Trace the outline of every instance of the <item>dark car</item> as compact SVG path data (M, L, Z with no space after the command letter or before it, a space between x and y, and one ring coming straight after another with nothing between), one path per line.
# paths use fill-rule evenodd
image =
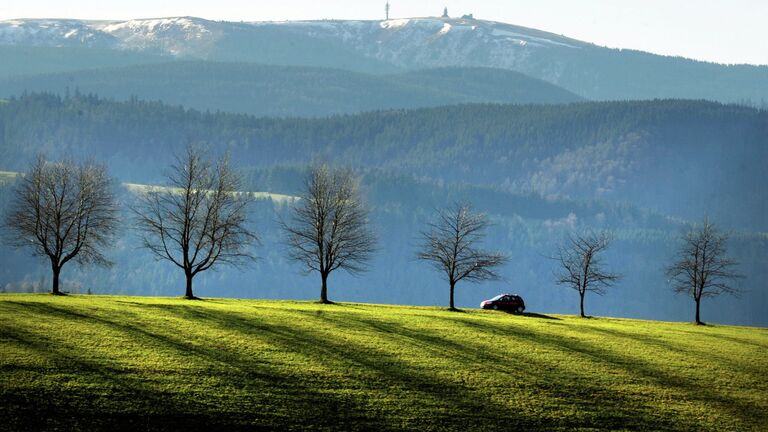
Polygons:
M481 309L507 310L516 313L523 313L525 309L525 304L523 299L519 295L507 294L502 294L484 301L480 304Z

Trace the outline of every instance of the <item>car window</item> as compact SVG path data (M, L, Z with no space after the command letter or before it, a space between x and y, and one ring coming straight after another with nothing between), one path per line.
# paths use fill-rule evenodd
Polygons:
M502 299L503 295L498 295L494 297L490 300L492 301L496 301Z

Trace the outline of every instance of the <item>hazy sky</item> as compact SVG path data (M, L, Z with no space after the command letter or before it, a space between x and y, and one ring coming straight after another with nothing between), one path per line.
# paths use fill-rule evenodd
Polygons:
M768 0L470 0L391 0L391 17L435 16L442 13L443 6L447 6L451 16L473 13L476 18L499 21L545 30L605 46L640 49L651 52L728 63L768 64ZM383 19L385 1L357 0L324 1L314 0L173 0L169 1L155 0L112 1L98 0L67 1L40 0L0 0L0 19L44 17L48 18L121 19L174 16L194 16L219 20L250 21L308 19Z

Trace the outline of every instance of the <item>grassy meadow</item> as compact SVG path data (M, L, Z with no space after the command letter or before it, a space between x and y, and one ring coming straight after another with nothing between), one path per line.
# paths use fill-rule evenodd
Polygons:
M570 316L517 315L477 310L450 312L439 308L352 304L323 305L311 302L210 299L192 301L170 298L0 294L0 429L154 430L192 428L323 430L594 430L768 431L768 329L602 318L582 319Z

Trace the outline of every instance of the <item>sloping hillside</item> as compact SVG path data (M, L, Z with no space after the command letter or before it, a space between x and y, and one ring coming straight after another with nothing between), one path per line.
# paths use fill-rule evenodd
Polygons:
M436 308L209 299L201 301L135 297L1 295L0 306L0 413L2 430L59 429L163 430L226 428L242 429L275 428L294 430L574 430L761 431L768 425L768 382L766 378L768 334L765 329L694 325L601 318L588 319L532 314L517 316L488 311L447 312Z
M18 96L25 92L49 91L63 95L69 92L95 93L102 97L126 100L135 97L146 100L160 100L168 104L203 110L235 112L263 116L325 116L374 110L414 108L477 102L524 104L577 102L584 100L570 92L549 83L508 70L476 68L452 68L416 71L405 74L378 75L327 68L230 63L178 61L169 63L101 69L0 79L0 96Z
M18 76L67 72L90 69L116 67L167 62L168 58L163 56L107 49L100 49L81 47L58 47L15 45L0 45L0 57L4 60L0 65L0 79Z

